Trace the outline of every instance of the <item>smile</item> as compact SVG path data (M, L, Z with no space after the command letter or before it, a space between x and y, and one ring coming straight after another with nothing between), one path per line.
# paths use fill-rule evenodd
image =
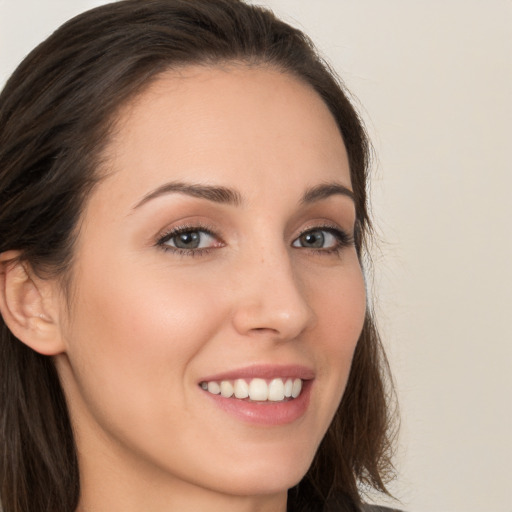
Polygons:
M213 381L204 381L200 383L202 389L214 395L220 395L225 398L234 398L242 400L247 399L251 401L266 402L279 402L292 400L296 398L301 394L303 382L301 378L274 378L270 380L266 380L262 378L254 378L250 379L244 379Z

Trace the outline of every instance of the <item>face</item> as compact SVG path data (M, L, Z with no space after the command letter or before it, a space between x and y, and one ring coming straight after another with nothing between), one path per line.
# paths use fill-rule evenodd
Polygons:
M105 177L93 192L83 213L73 270L73 305L61 327L66 350L56 358L76 432L84 487L89 475L107 466L130 481L130 472L137 475L132 485L148 476L155 485L247 496L281 494L303 477L342 397L365 312L365 294L361 270L353 242L355 216L346 150L334 120L314 90L285 74L274 70L237 67L222 70L202 67L166 74L123 110L107 152Z

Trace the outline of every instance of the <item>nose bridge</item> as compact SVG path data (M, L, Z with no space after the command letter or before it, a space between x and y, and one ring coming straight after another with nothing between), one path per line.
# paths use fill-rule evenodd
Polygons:
M314 313L310 306L304 285L296 268L294 268L292 256L282 240L281 243L269 243L268 238L266 243L262 244L261 249L252 253L243 266L240 273L244 277L240 279L235 308L234 323L237 330L243 334L259 332L268 334L279 339L291 339L296 337L314 321Z

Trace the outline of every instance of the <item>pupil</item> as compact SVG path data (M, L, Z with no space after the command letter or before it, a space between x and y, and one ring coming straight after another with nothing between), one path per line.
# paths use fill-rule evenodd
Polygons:
M310 247L319 248L323 247L324 243L324 236L322 232L315 232L313 233L308 233L303 236L303 240L304 244Z
M195 232L185 232L187 233L182 233L176 238L175 243L176 247L181 248L197 248L199 244L200 238L199 233Z

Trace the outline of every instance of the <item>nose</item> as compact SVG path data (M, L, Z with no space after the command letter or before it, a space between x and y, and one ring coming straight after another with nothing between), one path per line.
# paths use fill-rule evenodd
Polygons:
M266 336L275 340L288 340L296 338L315 323L315 313L309 303L306 288L293 266L288 251L284 250L278 255L255 258L243 265L236 281L237 290L236 294L233 318L234 327L241 335L260 336Z

